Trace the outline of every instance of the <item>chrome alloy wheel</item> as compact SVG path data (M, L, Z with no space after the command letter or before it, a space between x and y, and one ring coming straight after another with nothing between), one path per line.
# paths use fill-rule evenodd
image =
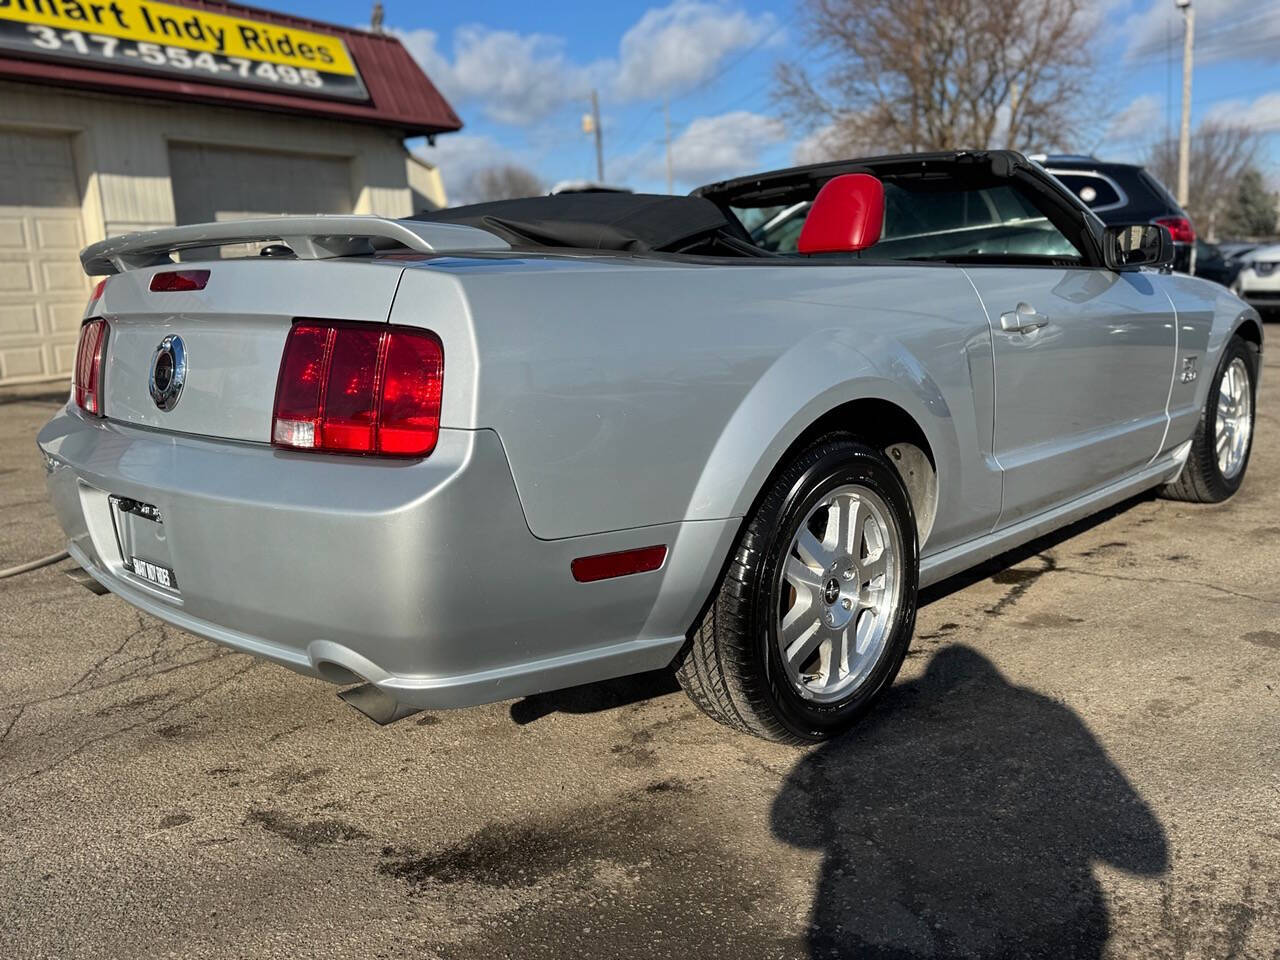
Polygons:
M1249 446L1252 429L1252 394L1249 371L1243 359L1236 357L1231 361L1221 379L1216 416L1214 440L1219 471L1225 479L1233 479L1242 469Z
M777 639L785 672L798 693L807 700L825 702L843 699L861 685L874 668L886 646L897 609L902 560L898 555L899 532L896 517L882 498L863 485L845 485L830 492L810 509L793 537L780 574Z

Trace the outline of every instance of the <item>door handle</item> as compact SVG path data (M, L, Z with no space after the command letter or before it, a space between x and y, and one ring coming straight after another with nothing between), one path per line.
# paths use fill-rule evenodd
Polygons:
M1050 320L1047 316L1036 311L1030 305L1020 302L1015 310L1001 314L1000 319L1002 330L1009 332L1028 333L1047 325Z

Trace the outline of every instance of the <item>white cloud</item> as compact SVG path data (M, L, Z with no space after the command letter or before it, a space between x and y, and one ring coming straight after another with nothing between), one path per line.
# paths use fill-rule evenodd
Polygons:
M1228 124L1244 126L1264 131L1273 131L1280 130L1280 91L1265 94L1250 102L1242 100L1229 100L1216 105L1208 112L1208 119Z
M720 115L696 118L672 142L672 156L675 179L685 183L701 183L749 173L757 169L761 151L786 139L786 131L782 122L775 118L746 111L735 111ZM655 179L665 176L665 158L660 157L649 165L647 173Z
M842 148L840 139L837 137L834 125L827 125L811 132L797 143L793 150L793 162L798 165L803 165L844 158L849 154Z
M390 32L396 36L414 58L433 83L447 99L455 99L456 95L452 88L452 68L447 59L438 49L439 36L436 31L425 29L404 30L392 28Z
M1198 64L1229 60L1243 62L1264 60L1273 61L1280 46L1280 17L1262 8L1258 0L1195 0L1195 57ZM1118 30L1119 35L1127 38L1126 52L1131 61L1153 61L1172 56L1175 67L1180 64L1183 40L1183 16L1170 0L1150 0L1143 9L1127 17Z
M520 163L513 153L488 136L451 133L438 136L434 148L425 145L412 151L422 159L438 167L443 180L449 204L454 205L469 202L467 191L470 178L477 170L510 163Z
M730 54L766 40L780 38L776 20L770 13L754 18L744 11L701 0L676 0L668 6L649 10L621 37L617 70L613 91L622 100L646 99L686 92L709 80Z
M534 124L571 102L585 104L594 86L607 98L622 101L670 96L686 92L709 80L730 56L753 45L782 39L773 14L757 16L709 0L678 0L664 7L649 10L620 38L618 58L576 64L565 54L565 38L543 34L524 34L478 26L461 27L453 34L451 58L442 51L442 37L430 29L394 31L446 98L459 107L476 106L489 118L500 123L523 126Z
M1163 104L1161 98L1151 94L1146 94L1136 97L1132 102L1113 117L1107 128L1104 140L1118 142L1141 141L1152 141L1163 135Z
M493 120L514 126L536 123L572 100L585 100L601 67L574 65L564 56L564 39L540 34L522 34L476 26L461 27L454 35L452 62L439 50L439 36L432 30L399 31L398 36L448 100L458 105L476 104Z

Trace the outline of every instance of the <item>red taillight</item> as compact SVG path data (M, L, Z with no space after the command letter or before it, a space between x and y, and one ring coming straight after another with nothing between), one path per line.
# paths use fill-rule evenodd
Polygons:
M1185 217L1165 217L1156 219L1156 223L1169 229L1173 242L1178 243L1191 244L1195 242L1196 235L1193 227L1189 219Z
M336 330L319 324L299 323L293 326L288 335L279 373L273 417L273 442L281 445L302 448L315 448L319 441L316 431L329 355Z
M660 568L665 558L667 549L664 544L624 551L578 558L571 561L571 571L574 579L580 582L590 582L656 570Z
M100 300L104 292L109 278L102 278L95 286L91 294L90 301L90 306Z
M380 452L397 455L424 454L434 447L438 433L442 393L443 359L440 342L432 336L404 335L392 332L388 340L381 380L381 406L379 415L378 440Z
M75 404L94 416L102 416L101 390L102 382L102 363L105 355L108 330L107 322L101 318L90 320L82 325L78 344L73 383Z
M151 292L180 292L200 290L204 289L210 276L210 271L206 269L190 270L167 271L154 274L151 278L149 288Z
M332 350L322 413L322 440L324 449L364 453L373 452L377 449L378 386L384 333L376 328L342 327L337 329Z
M271 439L275 445L295 449L423 458L433 450L438 440L444 358L439 338L427 331L402 327L303 321L293 325L286 340L277 387Z

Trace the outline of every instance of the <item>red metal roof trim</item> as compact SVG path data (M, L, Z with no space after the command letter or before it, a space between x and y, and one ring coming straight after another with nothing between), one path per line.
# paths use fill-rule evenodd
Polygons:
M187 81L159 75L79 67L48 61L19 59L8 55L0 56L0 78L30 81L109 92L251 108L369 123L399 129L407 135L422 135L461 130L462 121L396 37L376 34L238 4L203 0L165 0L176 5L234 15L336 35L344 40L371 97L368 104L278 93L260 89Z

